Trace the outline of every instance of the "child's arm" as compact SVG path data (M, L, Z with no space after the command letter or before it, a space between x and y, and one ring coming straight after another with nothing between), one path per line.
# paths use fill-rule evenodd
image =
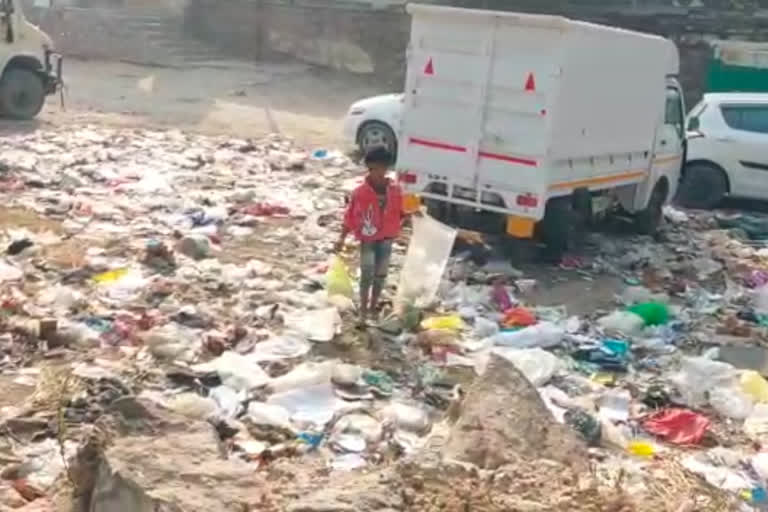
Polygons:
M337 241L334 247L336 252L340 252L343 250L346 239L349 234L353 229L354 214L353 210L355 203L355 197L353 193L348 202L342 223L342 227L339 239Z

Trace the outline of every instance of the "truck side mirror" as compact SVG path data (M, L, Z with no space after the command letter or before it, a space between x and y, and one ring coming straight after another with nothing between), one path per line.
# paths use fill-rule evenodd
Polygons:
M687 128L688 131L697 131L700 127L700 122L698 118L699 117L693 117L689 120Z

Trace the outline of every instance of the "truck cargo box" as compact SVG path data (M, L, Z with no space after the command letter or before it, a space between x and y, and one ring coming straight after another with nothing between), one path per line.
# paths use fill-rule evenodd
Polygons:
M410 4L407 9L413 17L397 167L410 191L438 192L464 204L483 205L487 210L522 214L541 219L548 196L569 193L575 186L588 184L591 189L639 182L649 177L656 131L664 121L666 78L678 73L678 54L675 45L664 38L547 15L535 15Z

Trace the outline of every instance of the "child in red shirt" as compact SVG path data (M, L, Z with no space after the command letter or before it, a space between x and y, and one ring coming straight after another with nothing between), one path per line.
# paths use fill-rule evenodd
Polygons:
M389 267L393 241L400 233L403 216L402 192L399 185L386 176L393 160L392 152L383 147L373 149L366 154L365 161L368 171L364 182L353 191L345 214L341 236L336 245L336 250L340 251L343 247L347 237L351 232L360 242L360 319L362 325L370 312L374 317L378 314L379 300L386 281Z

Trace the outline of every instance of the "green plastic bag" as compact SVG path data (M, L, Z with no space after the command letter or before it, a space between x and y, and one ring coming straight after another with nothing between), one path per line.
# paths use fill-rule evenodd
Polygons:
M656 326L668 323L670 315L668 307L666 304L658 302L649 302L645 303L637 304L626 310L637 315L644 319L645 325Z
M339 295L350 298L354 297L353 283L346 265L342 259L338 256L333 256L326 274L326 288L328 296Z

